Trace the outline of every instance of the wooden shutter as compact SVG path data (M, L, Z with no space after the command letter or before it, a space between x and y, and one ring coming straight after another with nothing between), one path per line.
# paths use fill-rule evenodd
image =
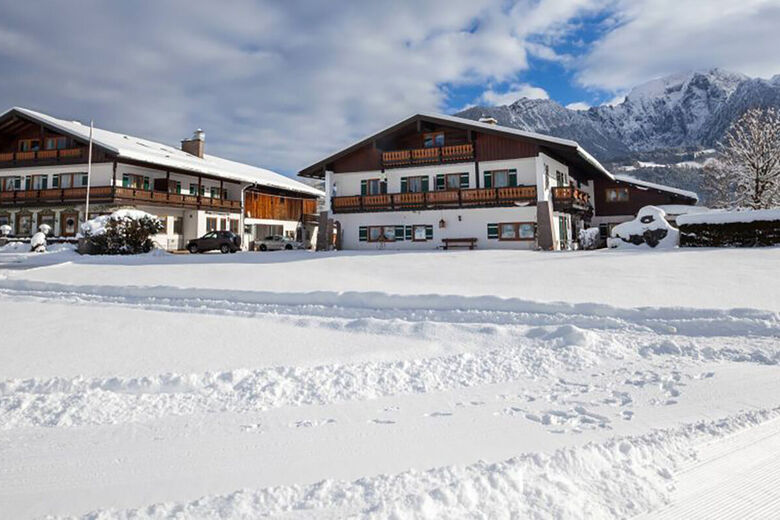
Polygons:
M492 172L484 172L484 188L492 188Z
M487 238L490 239L495 239L499 238L499 234L498 225L497 223L495 224L487 224Z
M361 189L361 195L367 195L367 179L366 181L365 179L360 181Z
M461 173L460 176L460 188L463 189L468 189L469 187L469 173Z
M433 226L431 225L427 225L425 226L426 240L432 240L433 238Z
M21 177L16 177L14 180L14 189L16 190L20 190L21 186Z
M368 239L368 230L367 226L360 226L359 229L359 241L367 241Z
M405 232L405 227L403 226L395 226L395 240L398 241L402 241L404 240Z
M59 186L59 175L53 175L52 180L52 188L58 188Z
M438 190L444 190L446 189L445 180L445 175L441 174L437 174L436 176L435 189Z
M400 182L400 192L402 193L406 193L408 189L408 177L401 177Z
M408 240L413 240L413 226L406 226L405 229L405 239Z
M31 188L31 178L30 176L26 176L25 179L25 190L30 190Z
M380 193L382 194L386 194L387 192L387 182L385 181L380 181Z
M424 192L428 192L429 190L429 177L424 175L421 179L421 191Z
M509 170L508 175L508 182L509 186L513 187L517 186L517 171L515 170Z

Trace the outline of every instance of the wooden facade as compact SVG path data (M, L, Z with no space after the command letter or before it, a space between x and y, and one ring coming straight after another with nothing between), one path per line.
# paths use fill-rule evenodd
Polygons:
M307 215L311 216L317 213L317 202L315 198L290 197L276 194L272 194L255 191L246 191L244 201L245 217L254 219L300 221L305 220Z
M694 205L697 200L677 193L642 186L620 181L613 181L603 178L597 178L594 182L594 201L598 216L608 217L613 216L636 215L641 208L648 205L667 205L671 204ZM627 190L628 200L608 200L608 190Z

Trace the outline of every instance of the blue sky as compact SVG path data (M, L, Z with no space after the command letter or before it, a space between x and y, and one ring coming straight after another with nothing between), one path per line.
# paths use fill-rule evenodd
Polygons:
M780 3L776 0L434 0L341 0L238 0L228 3L169 0L165 2L81 0L77 10L70 1L51 1L35 10L21 1L0 0L0 99L5 107L23 106L68 119L93 120L101 127L175 144L199 127L206 130L208 152L291 174L367 134L419 111L453 112L473 104L507 104L521 97L550 98L564 105L586 107L619 100L633 86L661 76L714 66L765 78L780 73Z

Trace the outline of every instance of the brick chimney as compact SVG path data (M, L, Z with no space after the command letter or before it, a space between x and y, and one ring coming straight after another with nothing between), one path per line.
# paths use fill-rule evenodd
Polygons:
M197 129L193 134L192 138L183 140L181 142L181 150L203 159L205 148L205 134L202 129Z

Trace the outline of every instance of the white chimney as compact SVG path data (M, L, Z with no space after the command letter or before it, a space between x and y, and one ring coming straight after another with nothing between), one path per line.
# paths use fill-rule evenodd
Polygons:
M497 125L498 123L497 119L496 119L492 117L481 117L479 120L480 123L483 123L493 125Z

